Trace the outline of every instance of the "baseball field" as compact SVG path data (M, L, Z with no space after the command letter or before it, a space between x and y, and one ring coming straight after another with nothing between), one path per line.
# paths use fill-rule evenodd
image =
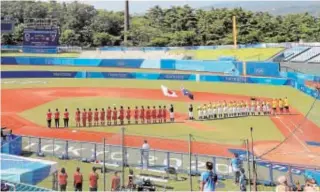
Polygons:
M320 147L308 145L307 141L320 142L320 123L319 119L320 109L320 102L290 87L285 87L253 84L215 83L159 80L153 81L114 79L66 79L2 79L2 86L1 90L2 98L1 103L2 107L1 112L2 124L13 129L14 133L24 135L92 142L101 142L106 137L108 144L120 144L120 126L103 126L80 128L75 127L74 115L76 108L97 109L116 106L132 107L139 106L145 106L174 105L176 112L176 123L125 125L125 145L138 148L146 138L153 149L166 150L178 152L187 152L189 133L193 137L192 152L198 154L213 155L231 157L232 154L229 149L244 149L243 139L251 139L250 127L253 127L254 151L257 156L263 154L270 149L286 141L277 148L263 157L264 159L283 163L289 163L303 165L320 165ZM261 116L232 118L228 119L207 121L192 121L186 120L188 107L191 103L195 106L206 103L219 101L250 100L251 97L268 99L288 97L291 110L291 115ZM10 66L2 65L2 71L12 70L19 71L29 70L88 71L141 71L136 69L69 67L35 66ZM54 110L57 108L62 112L66 107L70 112L71 123L69 128L50 129L46 127L46 113L48 109ZM177 92L178 98L164 97L160 89L162 84ZM194 94L196 100L192 101L179 92L182 85ZM165 71L165 73L178 73L175 71ZM142 70L146 72L156 72L153 70Z

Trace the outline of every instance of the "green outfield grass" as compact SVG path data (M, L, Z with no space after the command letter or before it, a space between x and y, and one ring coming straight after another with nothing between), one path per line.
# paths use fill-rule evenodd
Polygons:
M196 91L218 93L234 94L259 97L278 98L288 97L290 104L304 114L306 114L314 100L315 99L293 88L285 86L273 86L269 85L247 84L225 83L196 82L164 80L148 81L127 79L52 79L2 79L2 89L30 88L51 87L120 87L137 88L160 89L160 85L165 85L172 89L180 90L181 85L182 85L191 91ZM316 101L314 108L311 110L309 118L319 126L320 126L319 116L320 112L320 101ZM41 81L46 83L38 83L34 81ZM35 82L35 84L31 82Z
M42 158L32 155L32 158L42 159L54 161L58 163L58 167L59 171L63 166L65 168L67 173L69 177L68 180L67 191L73 191L73 175L77 167L80 167L83 174L84 183L83 184L83 190L85 191L89 190L88 181L88 176L91 171L94 164L85 163L75 160L61 160L57 158L53 157L46 157ZM164 185L168 187L173 187L173 191L190 191L190 183L189 176L184 174L179 174L177 178L187 178L183 181L177 181L171 180L167 183L154 182L158 185L163 187L158 187L157 191L165 190L164 189ZM218 182L217 191L238 191L239 187L234 184L232 180L223 180ZM38 184L38 186L50 189L52 188L52 176L50 176ZM106 173L106 187L107 191L111 191L111 177L113 176L113 172L108 172L110 173ZM199 191L199 177L193 176L192 178L193 190ZM162 176L161 174L152 172L144 171L133 169L135 175L139 175L140 173L149 174L155 176ZM100 179L98 181L98 189L103 191L103 175L98 171ZM272 187L258 186L259 191L272 191L275 189ZM128 178L129 168L125 168L125 184L129 183L127 179ZM121 171L121 168L107 167L110 169L117 171ZM117 174L121 177L121 173Z
M256 141L269 140L281 141L283 136L268 117L246 117L248 118L222 120L202 122L197 122L201 125L206 125L209 130L200 130L182 123L167 124L146 125L136 125L126 126L126 134L167 138L176 139L187 140L188 134L192 134L197 141L208 142L215 142L227 144L235 144L239 145L242 143L241 139L248 138L250 135L249 127L252 126L256 128L254 137ZM58 107L61 112L64 108L68 108L71 113L71 126L75 126L74 118L75 108L81 108L92 109L116 105L118 109L120 105L129 106L133 109L136 106L151 106L168 105L168 102L160 100L127 99L121 98L89 97L85 98L81 98L61 99L56 100L26 111L20 114L23 117L37 124L46 126L46 122L44 118L39 118L40 114L44 114L50 107L53 110ZM114 127L107 127L81 128L81 130L120 133L120 126ZM184 102L171 102L175 107L177 112L186 114L188 108L188 104ZM197 105L201 103L193 103ZM235 129L237 130L235 135Z
M1 56L3 57L7 56L12 57L63 57L72 58L79 57L80 53L64 53L52 54L48 54L32 53L21 53L17 52L11 53L5 52L1 52Z
M217 60L219 57L224 56L232 56L237 58L237 60L244 61L261 61L266 60L268 59L282 50L284 49L282 48L245 48L241 49L225 49L205 50L176 50L170 51L172 53L176 53L190 55L194 57L194 59L205 60Z
M145 72L162 73L177 74L175 73L192 74L196 73L199 74L218 74L216 73L205 72L185 71L166 70L148 69L144 69L124 68L120 68L100 67L86 67L66 66L54 66L24 65L1 65L1 70L4 71L16 71L20 70L25 71L73 71L80 71L109 72L117 72L121 71L122 72Z

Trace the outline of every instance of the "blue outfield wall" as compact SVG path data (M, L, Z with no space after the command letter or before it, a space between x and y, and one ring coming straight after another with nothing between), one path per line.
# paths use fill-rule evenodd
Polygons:
M203 71L219 73L238 74L242 74L244 70L243 63L239 61L229 60L217 60L213 61L209 60L201 61L203 60L185 60L163 59L155 60L133 59L94 59L72 58L53 58L31 57L1 57L1 64L16 65L36 65L79 66L104 67L134 68L160 69L167 70L180 70L199 71ZM279 76L279 64L271 62L260 62L246 62L246 74L256 76L270 76L275 77Z
M172 80L197 81L204 82L220 82L241 83L260 84L282 86L290 86L299 90L310 96L315 98L320 99L318 91L315 89L310 88L301 83L297 79L289 78L276 78L254 77L232 76L210 75L188 74L177 74L155 73L129 72L88 72L82 71L78 72L74 71L1 71L1 77L4 78L102 78L125 79L130 79L153 80ZM288 74L282 74L284 75L291 76ZM318 77L315 78L318 79Z

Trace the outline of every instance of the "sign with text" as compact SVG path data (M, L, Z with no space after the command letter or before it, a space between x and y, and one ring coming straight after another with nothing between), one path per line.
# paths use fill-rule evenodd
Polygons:
M58 46L59 38L59 33L58 29L24 29L24 46Z

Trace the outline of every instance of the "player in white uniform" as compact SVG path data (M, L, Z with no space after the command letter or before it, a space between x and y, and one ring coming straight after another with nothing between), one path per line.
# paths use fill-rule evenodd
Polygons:
M223 104L223 110L224 118L227 118L228 116L228 109L226 101L224 101Z
M259 116L261 113L261 102L258 100L257 99L256 106L256 110L258 113Z
M255 102L253 99L251 102L251 108L250 112L251 110L251 115L253 115L254 117L255 113L255 109L256 111L255 106Z
M232 101L229 101L228 106L228 115L229 119L231 117L233 117L233 112L232 105Z
M250 110L248 101L246 101L245 106L245 108L246 116L250 115Z
M212 106L212 117L213 119L217 118L217 108L216 103L213 103Z
M210 102L207 107L208 117L208 119L212 119L212 103Z
M205 119L209 118L208 117L207 107L205 103L202 107L203 118Z
M217 104L217 116L218 118L222 118L222 104L223 103L219 102Z

